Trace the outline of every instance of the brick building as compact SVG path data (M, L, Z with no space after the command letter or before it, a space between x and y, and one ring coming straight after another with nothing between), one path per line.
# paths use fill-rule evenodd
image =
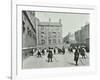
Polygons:
M59 19L59 22L51 22L50 18L48 22L39 22L37 26L38 26L37 29L38 27L37 32L38 30L37 35L37 42L38 46L47 47L60 47L62 44L62 28L61 19Z

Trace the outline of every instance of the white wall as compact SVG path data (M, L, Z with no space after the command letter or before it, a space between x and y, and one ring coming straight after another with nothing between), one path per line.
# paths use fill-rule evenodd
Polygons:
M11 49L11 10L10 12L11 8L11 1L9 0L1 0L0 3L0 55L1 53L0 58L0 80L8 80L8 78L10 75L10 66L11 68L10 64L12 63L10 63L11 55L10 57ZM78 5L76 4L81 5L92 5L96 6L98 10L97 13L98 11L97 15L98 13L97 22L98 22L96 27L97 29L97 35L99 35L100 33L99 29L100 30L99 26L100 28L100 22L99 24L100 18L100 1L98 0L30 0L33 2L38 2L53 3L58 4L56 3L65 4L74 4ZM87 75L73 76L59 77L53 78L49 79L51 78L41 79L34 79L37 80L76 80L74 79L79 80L99 80L100 78L99 79L100 71L100 58L97 59L98 63L98 70L97 74ZM100 37L98 37L98 45L97 45L99 49L100 40ZM98 58L100 55L100 54L98 54ZM97 54L96 52L95 54Z

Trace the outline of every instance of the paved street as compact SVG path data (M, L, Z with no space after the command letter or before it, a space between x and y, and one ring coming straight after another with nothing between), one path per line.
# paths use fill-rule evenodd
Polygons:
M43 56L38 58L36 55L31 56L23 60L23 67L24 69L37 68L43 68L58 67L72 67L70 66L74 67L75 66L74 57L73 53L71 53L66 50L66 52L63 56L63 54L56 54L54 55L53 62L48 62L47 59L47 55L45 55ZM86 55L86 59L82 59L80 55L79 60L78 64L79 63L78 67L79 66L88 66L89 64L89 56L88 58L89 53L86 53L87 57Z

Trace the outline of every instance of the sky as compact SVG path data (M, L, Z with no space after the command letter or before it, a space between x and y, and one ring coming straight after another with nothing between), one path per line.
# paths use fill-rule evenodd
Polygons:
M43 22L48 22L50 17L52 23L53 22L59 22L59 19L61 19L62 27L62 37L65 37L70 31L70 33L74 33L75 31L80 30L82 26L83 26L87 23L89 22L89 15L87 14L82 14L68 13L67 12L65 13L49 12L36 12L36 17L39 18L40 21Z

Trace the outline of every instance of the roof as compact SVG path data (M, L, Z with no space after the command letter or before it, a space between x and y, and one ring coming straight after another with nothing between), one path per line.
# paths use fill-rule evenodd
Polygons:
M39 22L38 26L52 26L61 27L63 25L61 23L57 22Z

